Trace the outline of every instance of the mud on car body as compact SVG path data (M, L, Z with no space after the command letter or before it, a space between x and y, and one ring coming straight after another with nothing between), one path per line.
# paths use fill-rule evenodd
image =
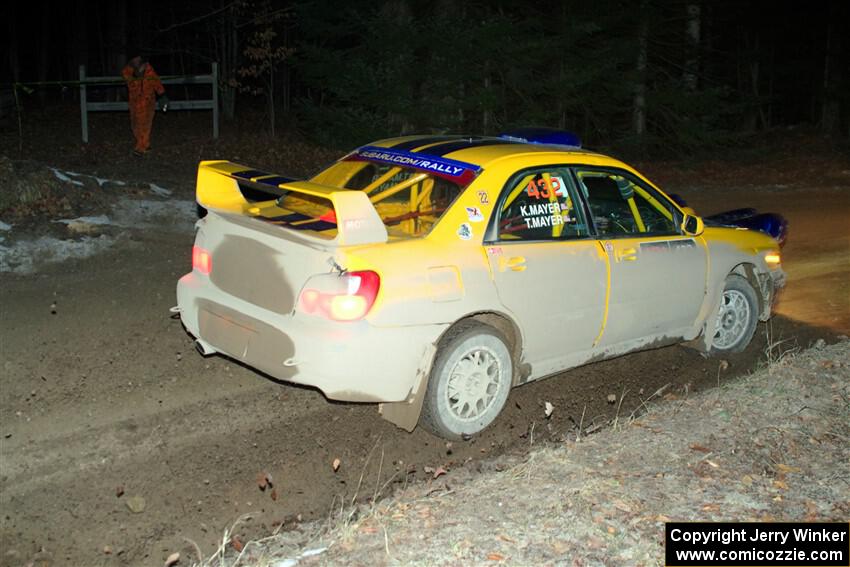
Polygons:
M282 380L317 387L330 399L378 403L382 416L411 431L419 422L438 435L451 439L480 432L498 417L512 387L597 360L663 344L692 341L709 354L724 355L747 347L759 319L766 321L783 280L777 240L764 233L738 227L706 226L700 217L676 203L631 167L610 157L581 149L574 135L528 130L499 137L409 136L384 140L359 148L308 180L295 181L226 161L202 161L198 170L197 201L210 212L198 222L192 271L181 278L176 291L181 320L203 354L220 353Z

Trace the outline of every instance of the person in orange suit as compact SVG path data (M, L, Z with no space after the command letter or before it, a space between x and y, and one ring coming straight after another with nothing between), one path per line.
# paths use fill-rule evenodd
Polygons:
M129 95L129 106L131 126L136 142L133 154L139 156L145 155L150 146L150 140L153 120L156 108L156 97L161 95L164 109L167 104L167 98L165 98L165 90L159 77L156 72L147 60L141 56L134 56L122 70L122 75L127 84Z

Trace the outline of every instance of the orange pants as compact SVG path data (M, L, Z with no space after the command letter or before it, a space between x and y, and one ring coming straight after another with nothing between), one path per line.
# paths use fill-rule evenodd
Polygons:
M129 103L131 126L136 142L134 150L143 154L149 149L151 136L152 125L155 113L155 99L143 100L131 100Z

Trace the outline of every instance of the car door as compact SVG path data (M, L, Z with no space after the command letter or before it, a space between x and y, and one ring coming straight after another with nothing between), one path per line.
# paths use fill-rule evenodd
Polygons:
M703 239L683 234L680 228L681 214L664 195L627 172L594 168L575 168L578 186L587 200L599 242L607 251L611 278L607 320L598 346L603 347L629 342L662 337L679 338L693 327L704 299L707 267L707 253Z
M607 261L605 252L592 235L568 167L547 166L521 170L511 177L503 189L485 241L486 251L500 301L514 317L523 332L523 361L532 365L530 379L538 378L584 361L602 329L607 289Z

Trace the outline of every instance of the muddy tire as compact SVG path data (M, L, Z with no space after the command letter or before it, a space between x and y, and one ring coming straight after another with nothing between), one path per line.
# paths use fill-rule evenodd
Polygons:
M721 299L714 336L711 341L710 355L719 357L743 351L749 344L753 336L759 318L759 305L756 293L749 281L740 275L732 274L727 277Z
M420 424L438 436L448 439L459 439L479 433L494 421L504 406L511 388L513 369L508 342L500 332L489 326L475 323L462 326L450 332L439 347L426 392Z

